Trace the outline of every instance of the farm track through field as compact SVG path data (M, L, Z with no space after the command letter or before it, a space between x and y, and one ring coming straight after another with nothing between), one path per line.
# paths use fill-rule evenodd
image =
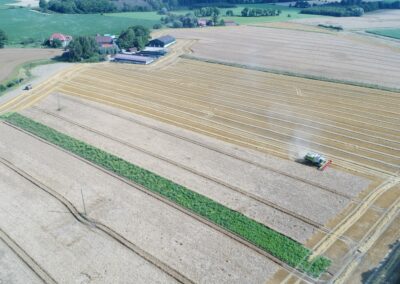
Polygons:
M211 99L203 98L201 96L189 95L186 94L177 90L173 94L161 89L157 89L157 94L151 93L144 95L137 91L146 92L148 89L141 89L148 84L143 82L139 87L135 88L135 92L124 89L120 89L119 85L109 83L108 86L115 86L114 90L121 91L121 93L132 94L133 96L145 98L150 97L152 98L163 97L169 102L173 100L177 101L181 106L185 104L190 105L191 100L195 104L199 105L206 109L208 109L215 114L215 112L222 112L226 115L238 116L251 121L251 123L267 124L267 118L270 125L276 125L273 120L279 121L279 131L286 128L292 131L295 127L286 127L282 126L282 121L286 124L296 124L303 129L301 130L296 129L296 132L302 132L306 133L307 137L312 136L316 136L322 139L333 140L338 143L345 143L345 147L349 144L348 141L339 141L336 139L338 136L343 137L348 140L355 140L358 142L358 148L363 148L359 146L360 143L367 144L367 150L375 152L375 150L370 148L373 146L377 146L383 148L378 154L390 154L391 151L396 151L394 157L400 154L400 142L399 144L399 148L396 148L359 139L336 133L333 132L335 139L331 138L327 135L323 137L321 135L317 135L312 130L307 132L308 128L314 129L320 132L330 133L323 129L319 129L312 126L295 123L282 119L276 118L263 114L262 110L249 107L253 112L248 110L241 104L237 104L237 107L234 102L226 102L226 99L219 99L217 95ZM85 78L90 81L90 77L83 77L83 78L70 83L71 86L78 84L86 87L86 80L82 80ZM101 88L101 86L97 87L88 87L91 88ZM211 106L215 106L215 108L211 108ZM149 88L153 85L148 85ZM313 141L317 141L314 138Z
M54 88L58 85L61 80L65 82L66 81L70 80L81 72L86 66L82 65L75 65L60 72L51 77L43 82L39 84L33 89L27 92L25 92L1 105L0 106L0 115L7 112L16 111L34 104L41 99L45 97L49 94L54 91Z
M196 125L197 131L201 130L204 134L204 128L210 129L214 136L220 132L226 133L237 136L243 140L247 140L246 144L255 146L259 148L267 146L272 150L286 156L288 154L296 156L298 152L289 149L292 147L302 148L308 151L308 146L296 145L289 141L284 142L281 140L284 136L278 133L277 134L281 139L275 138L259 133L247 130L253 126L246 126L247 128L239 128L235 125L230 125L226 123L228 120L224 119L219 121L214 118L207 118L204 113L189 113L181 110L173 109L164 105L155 104L140 100L131 97L125 98L116 98L119 94L109 91L108 94L113 93L113 96L101 94L94 91L86 91L92 98L96 97L100 98L104 101L111 102L127 106L128 103L131 108L136 108L136 111L142 113L158 117L160 120L160 114L163 114L163 119L173 123L183 125L192 128ZM329 148L334 151L329 152L328 156L337 158L337 163L348 162L354 164L361 160L361 165L366 165L370 168L385 173L392 173L398 171L398 166L386 162L363 156L339 149L338 148L322 146L325 149ZM78 95L82 96L82 88L65 86L59 89L67 94ZM315 149L326 155L326 150ZM353 157L353 160L349 160L348 157ZM287 145L287 147L282 147L282 145ZM185 121L181 124L179 121ZM191 123L190 127L187 122ZM227 138L227 134L223 135ZM170 117L168 120L166 117Z
M170 206L209 227L252 250L274 262L282 268L295 275L307 283L315 282L315 280L309 276L288 265L282 261L237 235L226 230L212 222L207 220L200 216L180 206L158 194L149 190L142 186L136 183L126 179L118 175L106 170L99 166L79 156L74 154L39 137L11 124L7 122L1 122L42 142L63 152L99 170L108 175L117 179L134 188ZM99 223L93 223L88 219L82 219L86 222L99 228ZM194 283L187 279L190 282L178 281L182 283ZM83 215L77 211L79 217L83 218ZM122 235L122 239L129 242ZM1 164L4 159L0 158ZM60 194L54 192L58 195ZM109 227L103 226L107 228Z
M57 283L48 272L45 271L32 257L27 254L25 250L21 247L5 232L0 228L0 238L28 267L45 283L48 284L55 284ZM2 163L1 158L0 159L0 163Z
M72 215L78 222L90 228L95 228L109 236L111 238L130 250L170 276L180 283L195 283L171 267L159 260L155 257L129 241L123 236L119 234L105 225L95 220L90 219L89 217L79 212L73 204L63 196L54 190L50 188L10 162L0 157L0 163L13 171L43 191L50 195L63 205Z
M163 161L180 168L199 176L207 180L210 180L229 189L245 196L257 202L259 202L267 206L279 211L300 221L312 226L317 229L327 234L330 234L330 229L326 227L322 224L312 220L306 217L285 208L265 199L259 196L248 192L238 187L229 184L217 178L215 178L198 171L179 163L172 160L153 153L145 149L120 139L111 136L105 133L92 128L82 124L76 122L57 114L45 110L37 107L33 108L46 114L83 129L101 136L110 140L146 154L152 157ZM354 201L350 197L349 200L356 203L361 201L355 199Z

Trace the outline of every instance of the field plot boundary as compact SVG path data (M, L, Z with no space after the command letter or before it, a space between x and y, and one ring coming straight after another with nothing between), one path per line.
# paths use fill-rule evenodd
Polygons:
M323 257L319 256L311 262L308 261L308 257L312 252L299 243L255 221L212 200L154 174L146 170L140 168L104 151L68 136L37 122L15 113L3 117L7 122L23 129L53 144L96 164L105 169L130 180L167 199L192 212L244 240L270 254L271 253L284 261L289 265L297 268L317 278L330 264L330 260Z
M269 73L294 77L319 81L334 83L338 83L348 85L373 89L386 91L393 92L400 92L400 89L398 88L387 87L375 84L370 84L361 82L329 78L327 77L312 75L300 73L281 70L258 66L230 62L226 61L211 59L203 57L185 54L180 56L181 58L214 64L217 64L234 67Z

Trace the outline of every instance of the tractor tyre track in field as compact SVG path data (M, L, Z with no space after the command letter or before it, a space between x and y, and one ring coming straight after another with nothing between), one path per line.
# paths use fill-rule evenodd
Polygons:
M78 211L74 205L62 195L37 180L26 172L12 164L12 163L0 157L0 163L7 167L19 175L27 180L38 188L50 195L62 204L78 222L91 228L95 228L109 236L111 238L138 255L170 276L180 283L190 284L195 283L171 267L156 258L144 250L132 243L123 236L119 234L105 225L95 220L93 220L84 214ZM7 124L12 127L14 126Z
M66 150L16 126L4 121L2 123L36 139L69 155L99 170L108 175L121 181L135 189L140 191L160 201L185 214L203 224L228 237L233 240L267 258L289 272L295 275L307 283L315 282L315 279L296 269L288 265L282 261L239 236L229 231L224 229L218 225L192 212L187 210L158 194L153 192L138 184L106 170L99 166L85 159ZM98 225L98 223L93 223L89 220L84 219L84 221L96 226L97 228L102 229ZM83 215L75 209L79 217L83 219ZM178 281L182 283L193 283L188 279L189 282ZM123 236L119 236L123 239L127 241ZM105 225L105 229L109 229ZM2 162L2 158L0 162Z
M208 133L208 135L221 137L220 132L227 132L228 136L222 135L223 139L246 145L260 149L264 149L270 152L273 152L281 156L287 157L288 153L295 158L298 152L282 147L282 143L295 146L292 142L282 142L281 140L253 132L204 117L204 113L195 114L189 113L175 109L167 111L167 107L158 105L130 97L126 99L117 98L114 96L99 94L93 91L85 91L91 95L83 95L77 88L69 87L70 89L65 87L58 89L62 92L73 95L88 98L92 100L96 98L105 103L120 106L126 109L128 103L131 109L137 108L134 112L144 114L147 116L156 117L160 120L168 122L177 125L181 125L185 128L195 129L201 133ZM339 152L346 152L346 155L354 156L362 160L367 160L371 164L366 164L366 162L359 162L356 160L350 160L341 156L323 151L319 150L320 153L336 159L336 164L340 165L351 170L356 170L358 165L362 169L369 169L384 175L392 176L398 170L399 166L356 154L336 148L330 147ZM162 114L176 118L174 119L169 119L158 114ZM233 139L228 135L233 135L238 136L240 140ZM309 147L298 145L298 146L308 151ZM151 110L154 114L149 113L149 111L145 111L146 108ZM183 121L186 123L181 123L175 119ZM211 128L211 132L204 129ZM187 125L189 120L192 125ZM194 125L199 124L201 128ZM269 146L262 146L266 144Z
M145 149L109 135L82 124L76 122L57 114L45 110L37 107L33 107L36 109L48 115L52 116L88 131L128 147L134 149L154 158L158 159L197 175L205 179L213 181L213 182L229 189L245 196L257 202L261 203L278 211L301 221L329 235L330 230L322 224L285 208L254 194L245 191L238 187L229 184L217 178L215 178L201 172L179 163L172 160L153 153Z
M6 245L25 263L44 283L49 284L56 284L57 282L52 278L50 274L43 269L32 257L27 254L25 250L21 247L5 232L0 228L0 239L3 240ZM0 157L0 163L4 164L3 163L2 159Z
M114 90L120 91L119 96L129 98L131 93L133 98L137 98L141 100L148 100L157 103L161 102L166 105L171 105L172 109L176 106L185 109L193 110L193 104L208 109L212 105L217 106L212 109L213 117L218 117L222 119L228 119L234 122L252 126L258 129L268 131L279 132L283 135L291 135L291 133L295 128L283 126L268 119L268 124L265 123L266 119L262 120L258 118L250 117L242 114L238 114L239 111L248 115L257 116L267 118L267 116L237 108L234 108L220 104L204 100L195 99L193 97L175 94L162 95L163 90L157 90L157 94L155 98L153 94L143 95L131 91L119 89L117 86ZM360 144L365 144L367 146L357 145L357 149L359 151L370 152L378 157L386 156L390 159L397 159L400 164L400 158L395 154L400 154L400 149L394 148L379 144L358 139ZM354 147L356 144L350 143L346 141L338 140L334 138L327 137L304 131L303 128L310 127L307 125L297 124L303 130L298 130L296 129L297 133L304 133L304 137L308 137L306 139L302 137L297 138L298 141L304 141L308 143L317 143L320 145L322 144L327 147L337 144L342 144L344 148ZM75 81L76 82L65 84L73 87L78 86L83 90L82 83ZM379 150L372 149L367 145L383 148ZM94 89L99 90L101 89L93 86L85 89ZM185 98L193 101L197 101L200 103L190 102L189 104ZM328 132L324 130L318 129L319 132ZM287 123L285 121L278 119L274 119L282 122ZM177 101L177 103L173 105L173 101ZM165 99L161 99L158 97L165 97ZM350 140L355 138L346 138ZM241 119L240 123L237 119Z
M78 102L83 105L125 120L150 129L163 133L167 135L190 143L210 151L227 156L231 158L236 159L240 161L284 176L299 182L316 187L320 188L320 189L357 202L361 200L356 199L352 196L336 190L327 186L321 184L317 182L296 176L269 166L264 164L259 163L251 160L228 152L213 146L208 145L197 140L192 139L175 133L139 120L132 117L119 114L111 110L105 110L100 107L98 107L93 104L87 103L84 100L86 99L76 98L73 96L66 95L62 98L68 100L75 102Z

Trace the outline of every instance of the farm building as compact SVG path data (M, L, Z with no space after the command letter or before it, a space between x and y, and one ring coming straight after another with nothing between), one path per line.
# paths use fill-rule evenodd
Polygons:
M141 56L124 54L116 54L113 61L115 62L122 63L141 64L146 65L152 63L154 60L154 58L145 56Z
M161 47L165 48L175 43L176 41L176 40L173 36L169 35L165 35L167 36L164 36L151 40L148 45L150 47Z
M98 34L97 36L96 34L95 40L99 47L101 53L104 54L114 54L118 52L120 50L119 49L115 42L115 36L107 35L102 36Z
M66 35L59 33L55 33L50 36L49 41L51 42L56 39L60 41L62 43L62 47L66 47L72 40L73 39L72 36L68 35Z
M164 48L160 47L147 47L138 53L140 54L140 55L153 57L157 57L164 56L167 52L168 51Z
M227 26L236 26L239 25L235 22L231 20L224 20L224 25Z
M197 22L199 27L205 27L207 24L207 19L198 19L198 21Z

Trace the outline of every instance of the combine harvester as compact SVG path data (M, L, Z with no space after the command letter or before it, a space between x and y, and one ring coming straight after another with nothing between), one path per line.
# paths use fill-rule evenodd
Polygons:
M328 160L320 154L312 152L308 152L304 157L304 161L307 163L315 166L318 167L318 170L323 171L332 163L332 160Z

